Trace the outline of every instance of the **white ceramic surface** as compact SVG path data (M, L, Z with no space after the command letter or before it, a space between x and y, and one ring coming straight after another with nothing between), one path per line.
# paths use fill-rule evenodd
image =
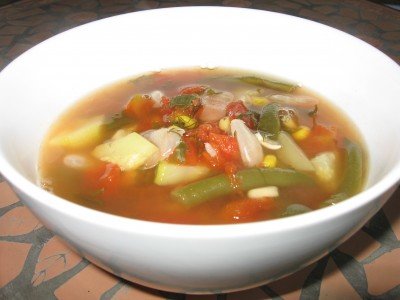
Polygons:
M311 21L280 14L254 10L211 7L187 7L146 11L109 18L73 29L47 40L22 55L0 73L0 170L26 203L45 225L66 240L85 257L122 277L155 288L188 293L217 293L243 289L259 285L291 273L321 257L354 233L382 206L395 188L400 178L400 119L399 115L400 69L398 65L376 49L347 34ZM353 119L363 134L370 154L370 171L366 191L338 205L302 215L278 220L236 225L210 226L194 226L163 224L121 218L82 207L49 194L36 185L37 175L36 169L39 145L48 127L63 110L81 97L99 87L125 77L162 68L185 66L226 66L272 74L302 83L333 101Z

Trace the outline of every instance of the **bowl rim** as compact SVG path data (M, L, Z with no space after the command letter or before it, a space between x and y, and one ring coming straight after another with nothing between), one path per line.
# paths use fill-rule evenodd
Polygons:
M196 225L165 223L129 218L111 214L86 207L69 201L46 191L23 176L6 160L4 155L0 151L0 171L5 179L10 183L14 190L18 190L31 197L35 201L54 210L99 227L105 227L119 231L132 232L167 237L205 239L215 239L223 237L227 238L243 236L251 236L263 234L267 232L280 232L299 227L306 227L318 223L326 222L342 215L349 214L366 205L398 185L400 181L400 161L377 182L356 195L344 201L339 204L319 209L303 214L289 217L255 222L232 224ZM94 23L103 22L134 14L149 14L160 13L164 10L213 10L217 11L238 10L248 13L256 13L280 15L286 18L293 18L328 28L353 39L374 51L383 58L387 59L400 71L400 66L388 56L376 48L358 38L340 30L318 22L299 17L281 13L249 8L245 8L214 6L186 6L184 7L160 8L133 12L112 16L77 26L51 37L29 49L11 62L0 73L0 78L6 74L8 69L12 67L14 62L23 56L28 55L31 50L42 46L50 40L60 38L65 34L69 34L78 28L90 26ZM28 207L30 204L23 201Z

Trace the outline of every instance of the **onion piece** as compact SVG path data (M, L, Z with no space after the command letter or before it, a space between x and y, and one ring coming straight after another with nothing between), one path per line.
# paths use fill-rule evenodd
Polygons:
M270 96L269 95L268 99L281 104L293 105L298 107L309 108L313 107L319 103L318 99L308 96L296 96L285 94L275 94Z
M255 135L260 144L266 148L272 150L277 150L281 148L282 146L280 143L269 138L266 135L262 136L258 131Z
M217 153L213 146L210 143L204 143L205 148L206 152L212 157L214 157L218 154Z
M217 121L222 118L226 115L226 106L234 100L234 95L229 92L223 92L210 95L206 95L201 98L201 102L203 106L203 108L199 115L199 119L204 122L212 122Z
M245 124L243 120L235 119L231 121L231 131L233 135L235 135L238 142L241 157L243 162L245 166L250 167L257 166L262 162L263 158L263 151L260 143L256 137Z
M168 128L162 128L155 130L150 130L146 131L141 134L144 137L159 148L159 151L158 151L148 159L146 161L143 166L143 169L148 169L153 167L157 165L159 161L166 159L170 156L181 141L181 137L185 131L177 126L172 126Z
M155 90L150 93L150 96L154 102L154 107L161 107L162 104L161 103L162 98L164 95L164 93L158 90Z

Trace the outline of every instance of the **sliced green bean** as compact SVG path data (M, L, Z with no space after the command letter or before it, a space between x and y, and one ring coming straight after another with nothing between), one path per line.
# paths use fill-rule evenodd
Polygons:
M302 214L308 212L312 211L311 210L310 208L304 205L300 204L292 204L288 206L285 211L282 215L282 217L286 217L291 216Z
M299 185L313 185L314 181L308 176L291 169L271 168L251 168L239 171L236 175L238 183L238 189L242 191L247 191L251 189L271 185L281 187ZM223 174L201 180L176 189L172 191L172 196L180 202L188 206L193 206L215 198L235 193L235 189L227 175Z
M362 151L361 147L357 144L347 139L346 139L344 143L346 154L346 166L344 172L344 176L337 193L333 195L327 200L322 203L322 206L327 206L338 203L354 195L360 191L362 187L363 167L363 158Z
M258 130L262 131L268 134L272 139L276 139L278 134L280 131L281 127L279 115L279 111L280 107L278 104L274 103L270 103L263 108L261 114L258 125Z
M258 77L254 76L246 76L244 77L240 77L239 80L241 81L249 84L258 86L272 89L285 92L289 92L289 93L293 91L298 87L296 86L298 85L285 82L277 81Z

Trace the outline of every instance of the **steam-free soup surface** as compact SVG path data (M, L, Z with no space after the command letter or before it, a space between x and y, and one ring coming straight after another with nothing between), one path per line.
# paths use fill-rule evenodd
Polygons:
M330 104L304 88L259 74L227 69L194 69L160 71L124 80L95 92L79 102L62 116L51 129L42 147L40 169L43 187L61 197L82 205L121 216L161 222L195 224L218 224L259 221L294 215L338 203L360 191L365 173L365 154L354 126Z

